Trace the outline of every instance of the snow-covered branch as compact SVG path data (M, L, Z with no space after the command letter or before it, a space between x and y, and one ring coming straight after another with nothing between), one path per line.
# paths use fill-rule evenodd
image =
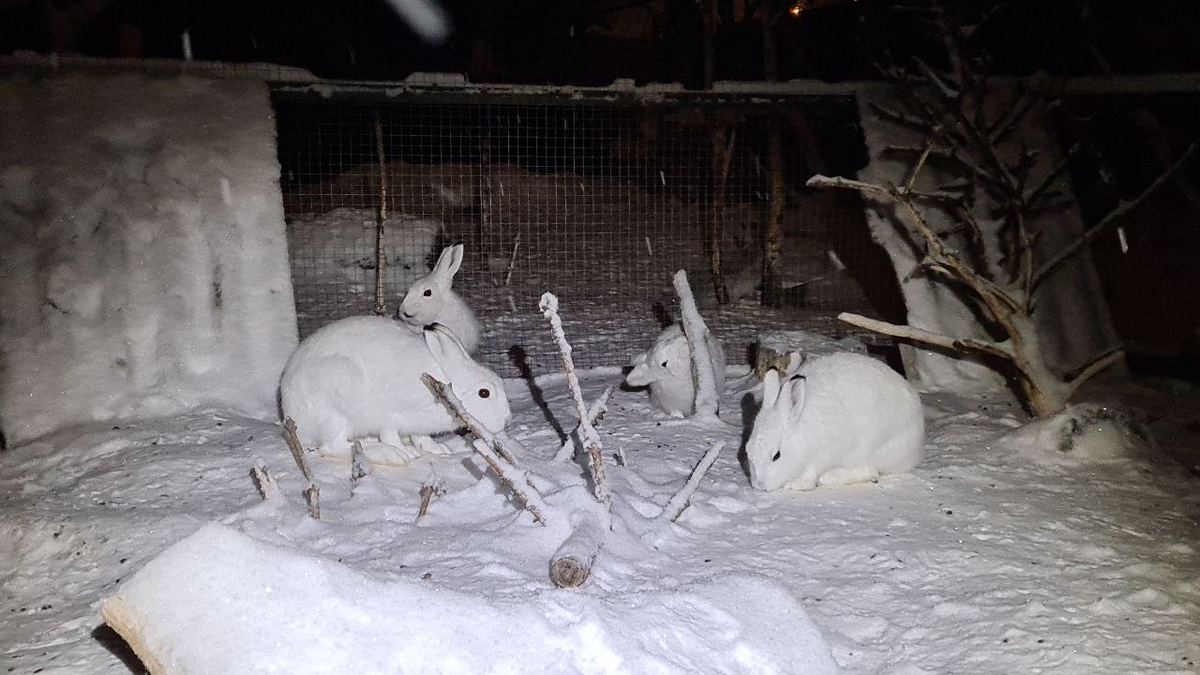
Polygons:
M586 418L589 424L594 427L607 411L607 405L608 401L616 389L616 385L609 385L588 409ZM578 422L576 427L568 434L555 457L555 461L564 461L574 456L575 446L571 435L577 435L582 443L583 439Z
M605 474L602 444L597 433L588 418L588 412L582 393L571 354L571 347L566 339L561 320L558 314L558 300L554 294L547 292L540 299L539 306L551 327L554 339L560 351L560 356L578 415L580 437L589 456L589 468L592 475L596 498L607 509L610 503L611 497Z
M881 334L908 339L960 352L969 351L998 357L1007 360L1012 360L1013 356L1008 347L1003 343L990 342L968 338L957 338L909 326L893 324L852 313L844 312L837 315L840 321Z
M719 441L712 446L700 460L694 468L688 479L680 489L664 506L658 517L658 521L675 522L680 517L690 502L691 498L698 488L701 480L715 462L725 445L725 441Z
M504 448L498 437L488 431L463 405L461 401L447 385L427 373L423 373L421 379L435 397L440 402L476 436L471 446L492 470L504 486L517 496L525 509L530 512L536 522L545 525L544 510L536 485L538 481L519 466L514 456ZM507 464L509 468L502 467L501 460ZM522 489L521 484L527 486L529 490Z
M693 376L696 384L694 405L695 415L701 418L715 418L719 411L719 402L716 386L716 374L712 355L709 349L708 329L698 309L684 270L680 270L674 275L673 284L679 297L682 319L681 324L690 347Z

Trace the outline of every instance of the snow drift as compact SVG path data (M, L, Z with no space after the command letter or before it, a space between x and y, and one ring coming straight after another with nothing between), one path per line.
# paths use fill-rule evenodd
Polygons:
M782 587L749 577L722 577L676 589L595 596L574 591L536 590L525 595L488 597L460 592L419 580L378 581L333 561L258 542L229 528L212 523L166 551L145 566L101 607L106 620L131 643L151 672L203 674L288 672L293 673L358 672L385 673L763 673L802 672L817 675L837 673L830 649L803 609Z
M214 402L257 417L275 415L275 388L285 360L297 341L271 108L265 84L253 80L79 73L49 76L15 76L0 83L0 284L6 290L0 297L0 425L10 442L20 442L78 421L169 414Z

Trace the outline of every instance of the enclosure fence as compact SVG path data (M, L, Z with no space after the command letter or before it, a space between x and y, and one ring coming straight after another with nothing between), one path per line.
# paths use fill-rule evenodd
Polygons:
M885 298L874 305L894 310L899 298L886 298L892 275L884 256L870 243L860 204L851 196L803 189L803 180L816 171L852 173L864 159L851 99L844 97L781 97L734 91L715 101L615 92L587 95L565 88L514 89L490 96L449 88L399 92L382 87L347 85L343 87L277 87L275 93L282 181L298 319L302 337L333 320L376 310L376 265L383 260L383 313L393 314L405 291L446 244L462 241L467 255L453 285L477 313L485 330L478 359L507 375L554 370L557 359L537 305L543 291L558 295L578 366L625 365L677 314L671 279L676 270L686 270L701 307L735 363L746 363L745 348L763 328L807 328L838 334L835 312L851 310L879 316L867 293ZM763 242L770 214L772 175L780 179L783 293L774 309L759 305ZM770 162L770 125L778 125L782 162ZM719 253L724 294L714 284L714 251ZM376 250L376 224L383 208L382 252Z

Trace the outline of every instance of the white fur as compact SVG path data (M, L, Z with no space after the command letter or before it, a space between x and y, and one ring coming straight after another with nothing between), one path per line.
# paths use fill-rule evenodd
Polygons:
M823 356L802 365L794 376L781 378L777 370L768 371L764 383L763 401L746 448L751 483L756 489L771 490L786 487L808 490L818 486L868 481L881 474L908 472L920 462L924 440L924 419L921 401L915 389L901 376L874 358L849 352Z
M628 385L636 387L648 386L651 400L654 405L668 414L677 417L686 417L694 412L695 390L689 344L679 324L673 324L662 331L648 351L635 357L631 363L634 367L625 380ZM725 390L725 358L722 346L710 330L707 335L708 346L714 362L717 397L721 398Z
M454 275L461 266L463 255L463 244L456 244L443 250L431 272L417 280L411 285L397 311L397 318L410 326L418 328L435 323L443 325L455 334L469 353L474 353L479 343L480 326L472 310L451 287Z
M511 415L501 379L493 372L473 361L455 335L438 325L418 333L385 317L351 317L329 324L305 339L292 354L282 374L280 389L282 414L295 420L300 441L306 448L317 447L322 454L340 455L348 453L352 438L377 435L384 443L396 444L403 435L429 435L453 431L460 426L419 379L424 371L448 384L469 410L491 431L501 431Z

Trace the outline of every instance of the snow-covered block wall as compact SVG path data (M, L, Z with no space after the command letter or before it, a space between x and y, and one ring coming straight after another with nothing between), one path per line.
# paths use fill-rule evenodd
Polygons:
M297 338L282 208L273 116L265 83L255 80L76 72L52 75L17 74L0 81L0 361L0 425L11 445L80 421L158 416L209 404L262 417L275 416L278 375Z

